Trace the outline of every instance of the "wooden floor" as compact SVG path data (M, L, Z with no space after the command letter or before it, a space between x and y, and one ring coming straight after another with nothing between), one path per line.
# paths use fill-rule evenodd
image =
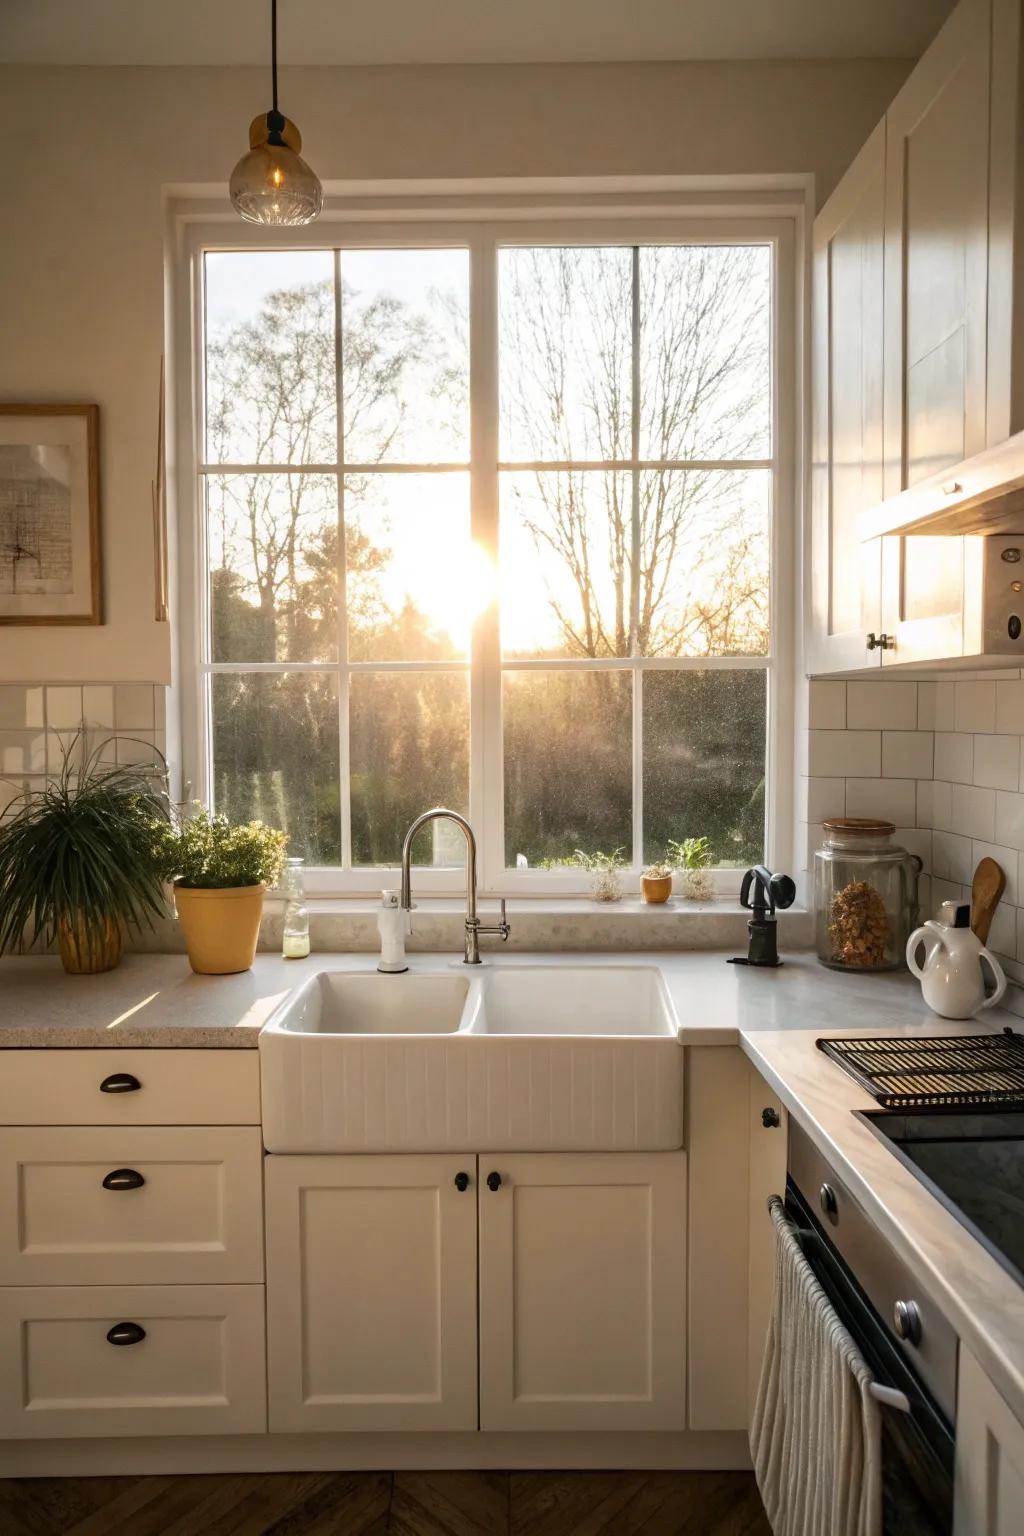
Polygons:
M337 1473L0 1480L0 1533L4 1536L267 1536L771 1536L751 1475L742 1473L517 1472L511 1473L446 1472L442 1473Z

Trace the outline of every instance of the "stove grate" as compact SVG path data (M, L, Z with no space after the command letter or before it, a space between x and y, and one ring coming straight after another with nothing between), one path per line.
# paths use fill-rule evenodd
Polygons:
M1024 1036L1007 1029L1001 1034L932 1037L818 1038L817 1046L846 1070L884 1109L901 1110L972 1107L1024 1108Z

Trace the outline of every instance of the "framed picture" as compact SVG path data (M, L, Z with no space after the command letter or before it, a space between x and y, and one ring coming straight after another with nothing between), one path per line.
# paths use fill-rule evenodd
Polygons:
M30 405L0 404L0 624L102 624L102 580L100 534L98 438L98 405Z

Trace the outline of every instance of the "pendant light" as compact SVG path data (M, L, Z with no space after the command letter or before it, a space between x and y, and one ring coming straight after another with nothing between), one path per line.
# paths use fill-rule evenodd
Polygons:
M249 222L274 226L303 225L314 221L322 211L323 195L320 180L301 157L302 140L297 127L278 111L277 52L277 0L271 0L272 109L252 120L249 131L250 150L237 164L230 179L230 200L240 216Z

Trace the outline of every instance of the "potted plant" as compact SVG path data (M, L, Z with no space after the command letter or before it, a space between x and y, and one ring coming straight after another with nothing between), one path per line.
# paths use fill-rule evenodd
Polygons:
M672 866L665 862L658 862L649 866L641 875L641 887L644 901L650 904L663 904L671 897L673 876Z
M124 932L149 926L166 911L162 881L152 859L154 826L167 825L166 766L162 758L151 766L111 764L111 738L88 751L81 732L65 750L59 774L43 788L26 794L20 807L0 829L0 950L15 949L42 940L49 946L56 940L65 971L89 975L113 969L121 958Z
M573 855L573 863L591 874L591 895L593 900L601 902L616 902L622 898L622 886L619 872L625 863L621 847L607 854L599 851L589 855L578 848Z
M198 974L230 974L250 969L255 955L266 886L277 882L283 865L286 835L257 821L233 827L224 815L211 816L201 807L177 825L163 825L158 834L156 856L162 877L173 882L175 905L185 938L190 965Z
M713 855L708 837L689 837L680 842L670 841L668 845L669 856L675 866L684 871L684 895L692 901L711 901L715 895L714 881L710 868Z

